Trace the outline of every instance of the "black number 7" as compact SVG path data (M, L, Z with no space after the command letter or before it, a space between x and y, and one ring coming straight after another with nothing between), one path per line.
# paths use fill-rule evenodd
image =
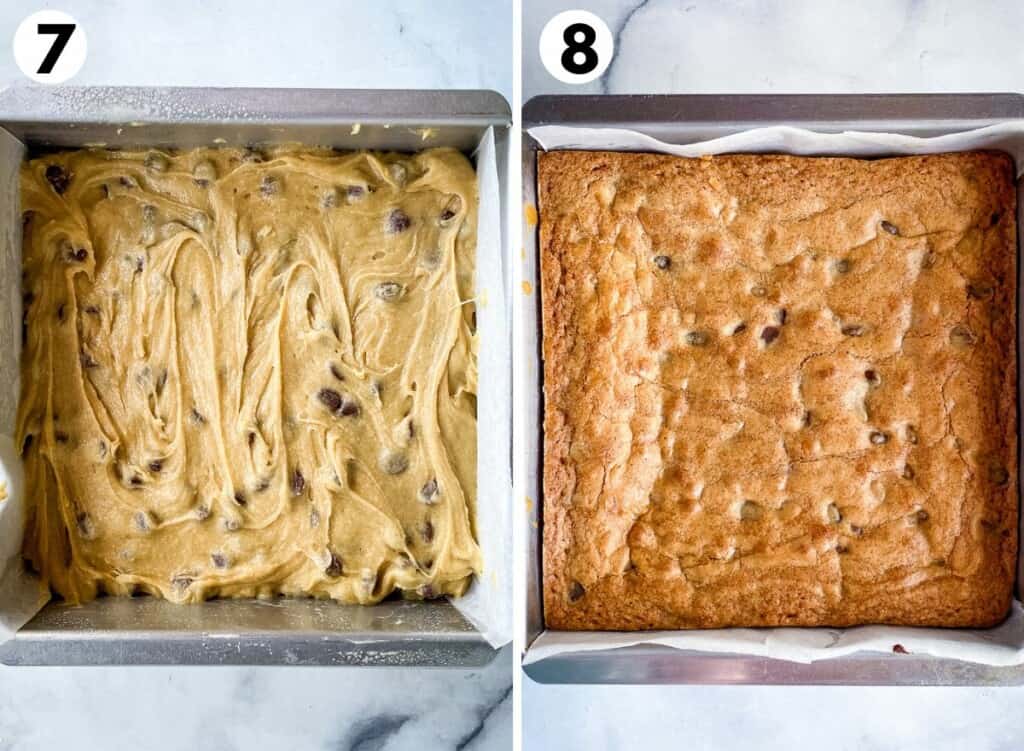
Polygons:
M37 25L37 31L40 35L51 34L56 35L55 40L37 70L37 74L50 74L76 28L75 24L42 23Z

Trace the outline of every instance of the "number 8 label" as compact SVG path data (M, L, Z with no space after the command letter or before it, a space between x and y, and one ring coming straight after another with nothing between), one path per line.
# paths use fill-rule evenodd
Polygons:
M595 80L604 74L614 55L614 43L610 30L600 18L589 12L580 10L573 10L560 13L552 18L545 26L541 34L539 46L540 57L545 67L552 76L563 83L582 84Z

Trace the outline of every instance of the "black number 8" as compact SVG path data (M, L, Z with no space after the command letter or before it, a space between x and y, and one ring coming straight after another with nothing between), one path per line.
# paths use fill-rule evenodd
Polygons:
M561 57L561 64L568 72L578 75L590 73L598 66L598 56L592 45L596 39L596 31L589 24L577 22L569 25L563 32L563 40L567 46ZM576 53L583 53L584 59L582 63L576 63ZM577 41L576 37L581 32L583 36L582 41Z

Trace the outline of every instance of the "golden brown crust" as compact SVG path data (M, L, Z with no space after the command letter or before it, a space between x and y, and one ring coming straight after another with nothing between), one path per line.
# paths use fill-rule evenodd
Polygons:
M692 159L649 154L559 151L540 155L538 167L544 345L544 601L548 628L618 630L880 623L943 626L991 626L1004 618L1011 600L1017 549L1015 186L1012 160L1003 153L976 152L875 160L742 155Z

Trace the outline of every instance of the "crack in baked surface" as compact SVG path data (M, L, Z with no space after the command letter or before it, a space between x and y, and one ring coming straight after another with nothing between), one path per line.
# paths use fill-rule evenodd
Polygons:
M1012 594L1017 551L1016 200L1012 159L999 152L978 152L873 160L744 155L688 159L649 154L555 151L538 156L544 364L544 608L548 628L613 630L881 623L946 626L989 626L1005 618Z
M29 513L23 550L49 587L69 601L144 592L181 603L220 597L310 596L362 603L377 602L397 589L412 599L462 594L482 564L471 526L476 499L476 340L473 296L477 201L475 172L466 157L446 148L405 155L277 147L269 150L203 149L179 152L76 151L33 159L22 167L24 338L17 433L25 463Z

